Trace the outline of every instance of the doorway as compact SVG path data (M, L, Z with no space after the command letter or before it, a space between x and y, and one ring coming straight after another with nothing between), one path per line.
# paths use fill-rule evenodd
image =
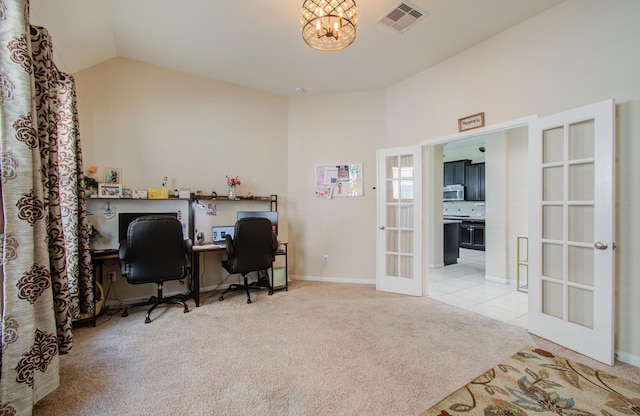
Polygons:
M528 192L527 188L528 162L528 129L526 125L509 126L479 135L471 135L425 146L425 150L433 169L429 169L429 184L432 191L428 210L430 237L428 284L428 296L446 303L525 328L528 324L528 294L517 290L517 236L527 235L528 221ZM485 201L468 197L463 201L442 201L443 174L443 163L463 160L470 166L483 165L485 181ZM441 233L434 232L443 228L445 219L459 221L464 233L470 226L483 227L482 247L460 247L457 263L445 265L440 256L443 251L444 239Z

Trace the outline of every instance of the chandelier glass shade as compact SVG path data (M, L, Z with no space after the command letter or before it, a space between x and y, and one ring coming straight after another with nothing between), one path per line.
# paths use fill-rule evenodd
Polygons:
M357 14L357 8L354 0L305 0L301 9L302 17L301 15L302 34L304 41L313 48L325 51L333 51L342 49L353 43L356 37L358 15Z

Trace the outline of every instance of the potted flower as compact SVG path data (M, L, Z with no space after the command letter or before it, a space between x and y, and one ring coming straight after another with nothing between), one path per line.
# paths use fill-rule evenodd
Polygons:
M96 179L91 176L97 171L97 167L92 165L88 170L88 174L84 177L85 187L85 195L88 197L97 192L98 183Z
M232 177L226 176L227 182L228 188L229 186L229 191L228 198L231 200L235 200L237 195L236 191L236 187L241 184L241 182L238 177L239 176Z
M92 244L96 242L101 236L101 235L97 228L95 228L90 222L88 226L89 234L89 243Z

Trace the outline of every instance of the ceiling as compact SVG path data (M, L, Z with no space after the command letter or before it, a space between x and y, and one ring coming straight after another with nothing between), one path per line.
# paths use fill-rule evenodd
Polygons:
M357 37L352 45L341 51L325 52L312 49L302 41L300 26L301 0L31 0L30 20L32 24L46 27L53 38L55 63L63 72L74 73L115 57L127 58L199 76L283 95L333 93L386 88L489 38L562 2L562 0L411 0L406 2L426 14L415 25L401 34L377 21L399 4L400 0L357 0L359 19Z

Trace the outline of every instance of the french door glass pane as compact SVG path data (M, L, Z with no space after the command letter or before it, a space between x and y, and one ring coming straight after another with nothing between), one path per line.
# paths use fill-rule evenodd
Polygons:
M414 261L413 256L400 256L399 258L400 264L400 268L399 272L398 277L405 278L413 278L413 265Z
M562 201L564 198L564 173L562 166L557 166L553 167L548 167L543 169L543 201Z
M569 206L568 211L569 228L568 233L569 234L568 239L573 242L594 243L594 207L590 205L584 206Z
M413 215L414 209L413 205L403 205L398 207L399 212L399 216L397 226L403 228L412 228L414 221Z
M386 174L386 179L390 179L399 178L399 158L395 156L390 156L386 157L386 168L385 170Z
M564 161L564 128L562 127L552 129L543 131L543 163L552 163Z
M387 205L386 210L386 223L388 228L397 228L399 225L399 216L398 211L399 207L396 205Z
M386 251L389 252L398 252L398 231L396 230L387 230L386 237Z
M574 201L590 201L594 199L594 180L595 176L594 171L594 163L582 163L569 166L569 200Z
M564 221L563 206L559 205L549 205L543 207L543 233L542 238L546 239L561 240L563 239Z
M544 276L555 278L561 280L564 278L563 266L563 246L558 244L542 243L542 272Z
M562 284L544 280L542 282L542 313L563 319L564 315L563 286Z
M399 277L398 272L399 268L398 261L398 256L393 254L387 254L386 257L386 275L388 276L395 277Z
M594 282L594 275L593 271L594 267L594 249L589 247L585 247L569 246L568 251L568 281L593 287Z
M591 329L593 329L594 305L593 291L575 287L569 287L568 292L568 321Z
M590 158L594 158L594 148L595 150L594 141L595 139L594 120L589 120L574 124L569 126L569 159L572 160Z
M400 232L400 252L405 254L407 253L412 254L413 252L413 231L409 231L405 230Z

